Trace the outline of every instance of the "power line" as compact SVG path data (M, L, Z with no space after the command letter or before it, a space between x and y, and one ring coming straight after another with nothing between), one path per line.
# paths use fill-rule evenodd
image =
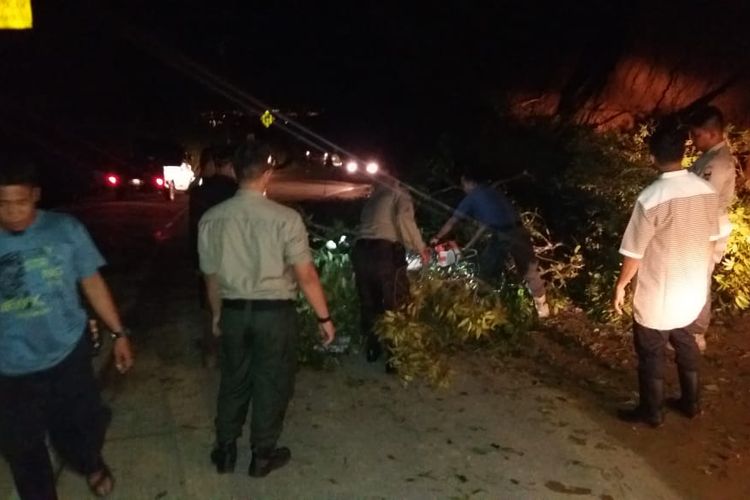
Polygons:
M136 32L128 28L122 28L121 32L126 39L151 55L156 57L169 66L194 79L211 89L250 113L259 116L270 107L266 103L229 82L175 49L169 48L152 37ZM274 112L281 119L276 121L277 127L318 151L325 152L329 149L343 153L359 163L365 163L358 156L309 129L286 114L279 112ZM426 206L432 211L453 213L453 208L428 194L405 182L399 180L399 183L420 199L436 207ZM389 187L389 184L375 177L373 181ZM386 173L387 177L393 178Z

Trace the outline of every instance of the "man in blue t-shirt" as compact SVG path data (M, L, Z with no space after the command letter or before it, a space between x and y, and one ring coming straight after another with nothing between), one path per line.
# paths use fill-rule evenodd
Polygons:
M17 491L22 499L56 499L54 476L45 442L45 435L66 464L85 476L92 493L102 497L113 489L114 480L101 454L110 412L102 403L91 364L91 342L86 334L87 316L81 304L80 292L113 333L115 365L122 374L134 364L131 345L107 286L97 270L105 263L82 224L67 215L36 209L40 194L35 167L22 161L0 159L0 452L9 463Z
M469 245L473 243L483 231L487 231L491 234L487 245L480 255L478 277L488 283L492 283L502 271L508 254L513 258L518 271L523 277L532 295L539 318L549 317L549 307L546 300L545 284L540 275L538 264L528 231L524 228L516 211L506 196L492 187L481 183L479 177L467 172L462 175L461 180L462 187L467 195L460 203L452 216L431 241L433 245L449 234L461 220L476 221L480 226L480 230Z

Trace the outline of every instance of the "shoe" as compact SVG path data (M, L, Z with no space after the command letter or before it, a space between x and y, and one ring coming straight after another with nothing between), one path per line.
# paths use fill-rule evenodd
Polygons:
M398 371L395 365L388 360L385 364L385 370L386 374L393 375L399 374L398 373Z
M653 414L643 407L639 405L631 409L621 409L617 411L618 420L619 419L624 422L631 423L640 423L645 424L653 428L658 428L662 426L664 422L663 412L658 412L657 414Z
M634 408L628 409L618 410L618 418L624 422L633 423L643 423L653 428L657 428L662 426L664 422L664 414L663 410L664 396L664 384L663 380L657 379L639 380L640 403Z
M550 310L549 306L547 302L546 295L541 295L543 296L533 298L534 303L537 313L539 319L544 319L550 317Z
M217 444L210 455L211 461L216 467L218 473L221 474L234 472L236 463L237 451L236 442L234 442L223 444Z
M366 347L366 358L369 363L373 363L379 360L382 353L382 347L377 337L373 336L367 340Z
M274 470L284 466L291 460L291 453L288 447L279 447L267 453L253 453L251 463L248 472L249 476L254 477L264 477Z
M666 403L668 407L680 413L686 417L692 419L701 414L699 395L699 380L697 371L680 371L679 374L681 393L681 398L669 398Z

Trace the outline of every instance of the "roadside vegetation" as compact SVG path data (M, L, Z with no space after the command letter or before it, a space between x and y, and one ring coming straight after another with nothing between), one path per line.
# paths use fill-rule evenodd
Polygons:
M652 126L646 122L630 132L597 132L586 126L565 125L549 120L510 124L500 119L484 124L468 156L462 148L453 146L461 139L445 137L435 155L426 161L405 180L418 189L454 207L462 195L457 185L458 171L470 162L494 173L499 185L515 203L532 235L544 276L549 284L549 299L554 311L581 311L594 323L626 326L630 318L614 316L610 308L611 293L620 266L619 243L637 195L655 177L645 145ZM508 354L517 351L536 322L530 297L514 272L493 283L491 293L474 279L474 261L468 251L466 260L444 270L434 266L411 273L412 303L402 310L387 314L378 326L379 335L393 346L394 361L404 382L421 379L438 386L447 384L450 379L450 358L457 352L476 349ZM358 345L358 303L348 251L357 223L353 219L314 230L315 256L340 334L339 353ZM750 196L741 193L731 213L734 229L726 256L714 277L714 307L721 318L740 314L750 306ZM423 198L414 197L425 236L433 234L448 214ZM314 348L314 342L306 342L301 351L302 361L331 364L334 358ZM750 132L730 129L730 139L739 154L746 152L750 143ZM316 327L310 311L303 310L311 339ZM459 241L468 241L474 228L467 227L458 236Z

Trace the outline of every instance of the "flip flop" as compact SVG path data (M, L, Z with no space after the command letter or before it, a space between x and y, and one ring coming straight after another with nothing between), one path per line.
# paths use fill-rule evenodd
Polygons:
M101 498L108 496L114 489L115 481L111 471L106 464L102 464L102 468L98 471L88 475L87 478L87 485L94 496ZM109 487L107 491L102 491L101 488L109 482ZM91 481L90 477L99 474L98 478L94 481Z

